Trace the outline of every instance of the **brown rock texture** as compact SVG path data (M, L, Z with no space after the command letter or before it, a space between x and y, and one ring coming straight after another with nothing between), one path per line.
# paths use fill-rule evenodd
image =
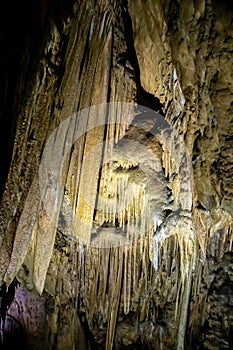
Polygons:
M21 5L9 4L2 10L1 35L3 53L0 65L2 79L0 91L1 111L1 148L0 267L0 346L4 349L108 350L233 349L233 176L233 7L231 1L191 0L110 0L66 1L40 0L32 4L28 1Z

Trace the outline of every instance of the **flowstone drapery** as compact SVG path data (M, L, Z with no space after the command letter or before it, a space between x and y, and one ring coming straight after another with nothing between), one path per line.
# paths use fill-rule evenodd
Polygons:
M12 101L12 109L3 102L2 116L10 114L12 146L8 145L9 159L0 166L10 166L2 172L8 173L1 201L0 218L1 344L8 350L16 345L23 348L42 349L120 350L125 349L231 349L233 342L232 337L233 321L232 314L233 282L232 243L232 121L232 9L228 2L203 1L187 3L183 1L70 1L66 6L58 2L42 1L28 9L40 29L38 38L31 30L27 32L16 27L22 40L22 48L14 53L19 59L17 74L15 78L7 71L4 76L5 92L0 91L1 101Z

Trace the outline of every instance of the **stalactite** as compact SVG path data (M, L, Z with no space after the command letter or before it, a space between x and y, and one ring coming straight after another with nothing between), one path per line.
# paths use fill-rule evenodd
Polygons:
M111 304L109 309L108 322L106 341L106 344L105 349L108 350L112 350L113 346L116 324L117 314L120 300L120 296L122 279L123 257L123 250L124 249L120 248L114 252L114 255L115 259L113 260L114 264L113 270L114 268L114 274L116 273L114 280L115 280L114 287L112 290L111 299Z
M55 160L50 153L46 163L50 165L51 174L47 174L48 185L40 198L35 187L31 187L18 224L12 253L2 254L1 277L11 257L5 280L9 284L18 272L18 279L34 292L34 283L40 294L44 288L54 297L56 302L54 320L50 320L54 347L62 347L54 335L67 329L64 320L71 319L71 338L75 340L76 318L76 308L81 315L95 339L97 327L107 333L105 348L109 350L113 348L118 315L127 323L133 313L140 316L140 327L149 329L146 346L158 348L173 347L175 340L169 341L167 336L176 339L178 330L178 340L177 349L183 349L190 292L197 308L191 309L190 323L207 297L203 291L203 283L212 283L204 278L212 272L207 260L216 261L218 267L224 258L227 241L231 253L233 237L231 216L222 207L225 199L214 190L213 198L200 198L213 190L203 189L199 194L202 209L195 208L197 199L193 200L193 179L187 154L201 145L202 139L213 139L217 145L214 155L205 148L207 157L214 159L221 154L220 137L210 130L198 109L202 98L214 109L214 97L210 103L206 95L208 81L215 86L219 68L213 69L221 56L211 62L211 75L206 71L186 77L205 55L194 57L198 47L186 46L186 37L181 43L185 48L180 51L180 45L174 48L173 40L167 40L167 32L173 38L178 35L180 41L180 26L188 32L189 22L192 32L201 15L201 24L205 10L193 12L188 21L181 3L173 5L184 15L184 22L178 14L174 34L170 28L174 26L170 18L170 6L156 7L150 2L139 2L142 8L132 21L137 30L132 29L129 16L123 24L122 13L128 15L126 2L102 1L75 4L72 18L61 24L62 30L53 25L40 67L40 73L36 77L33 91L34 97L22 109L22 115L26 114L22 129L18 131L14 153L25 154L32 120L51 132L63 121L79 109L92 105L92 107L80 112L77 118L70 119L64 134L58 128L52 140L51 151L60 149ZM20 194L18 190L23 183L17 180L18 185L7 187L8 198L3 217L8 235L14 233L11 214L21 210ZM106 104L106 101L134 101L137 94L139 104L142 91L146 97L144 102L156 108L156 96L160 96L165 103L163 109L167 119L149 114L134 103L120 103ZM20 156L13 159L11 172L19 176L23 165L34 161L34 157ZM46 142L46 131L35 147L36 162L40 163L42 146ZM66 297L74 298L76 305L69 316ZM184 68L178 68L178 64L185 56L192 57L190 67L185 60ZM49 187L52 183L62 184L61 193ZM203 107L211 125L211 110ZM218 118L213 129L218 130L217 125L225 118ZM12 192L18 193L17 201L10 198ZM166 317L168 330L160 325ZM77 285L72 279L77 268ZM129 6L134 15L133 2L129 0ZM173 58L177 61L177 72L172 63ZM206 14L210 12L210 5L206 3ZM58 173L61 180L57 180L53 173ZM137 147L130 144L128 140L135 141ZM52 212L52 221L46 209ZM30 274L25 278L24 269ZM210 178L212 186L216 179ZM159 317L159 307L161 312L162 322ZM25 183L31 178L27 174ZM49 205L45 208L46 197ZM213 51L208 57L212 60ZM201 137L196 133L199 128ZM62 247L56 247L58 241ZM28 191L25 184L23 191Z
M232 223L229 228L230 243L229 244L229 252L233 251L232 250L233 235L233 223Z
M39 196L39 190L37 185L37 181L34 182L30 189L24 211L20 219L14 243L10 264L9 264L5 278L5 282L9 285L13 280L15 276L18 272L24 260L28 250L32 236L33 227L35 223L37 210L38 210ZM33 208L33 213L31 209L31 208Z
M128 310L128 300L129 296L128 283L128 261L127 263L128 255L128 249L125 249L124 256L124 280L123 285L124 303L124 311L126 315L129 311Z

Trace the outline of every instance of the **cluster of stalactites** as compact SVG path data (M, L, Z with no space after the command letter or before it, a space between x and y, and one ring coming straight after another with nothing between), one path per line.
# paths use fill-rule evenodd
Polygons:
M123 161L119 163L113 162L108 163L102 170L99 193L98 198L97 211L95 219L95 223L98 227L107 226L113 229L111 232L115 232L117 235L117 228L121 229L122 234L124 234L127 241L124 240L122 243L129 242L142 236L147 233L150 213L147 198L147 190L145 182L140 184L131 181L132 168L138 166L135 164L130 164Z

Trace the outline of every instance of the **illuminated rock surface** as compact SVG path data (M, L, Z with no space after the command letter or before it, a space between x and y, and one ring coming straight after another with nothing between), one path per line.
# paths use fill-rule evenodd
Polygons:
M233 183L233 110L233 9L230 1L127 1L69 1L64 6L61 2L47 1L6 8L2 13L3 43L1 100L1 144L0 277L1 348L78 350L163 349L233 349L233 253L232 249Z

